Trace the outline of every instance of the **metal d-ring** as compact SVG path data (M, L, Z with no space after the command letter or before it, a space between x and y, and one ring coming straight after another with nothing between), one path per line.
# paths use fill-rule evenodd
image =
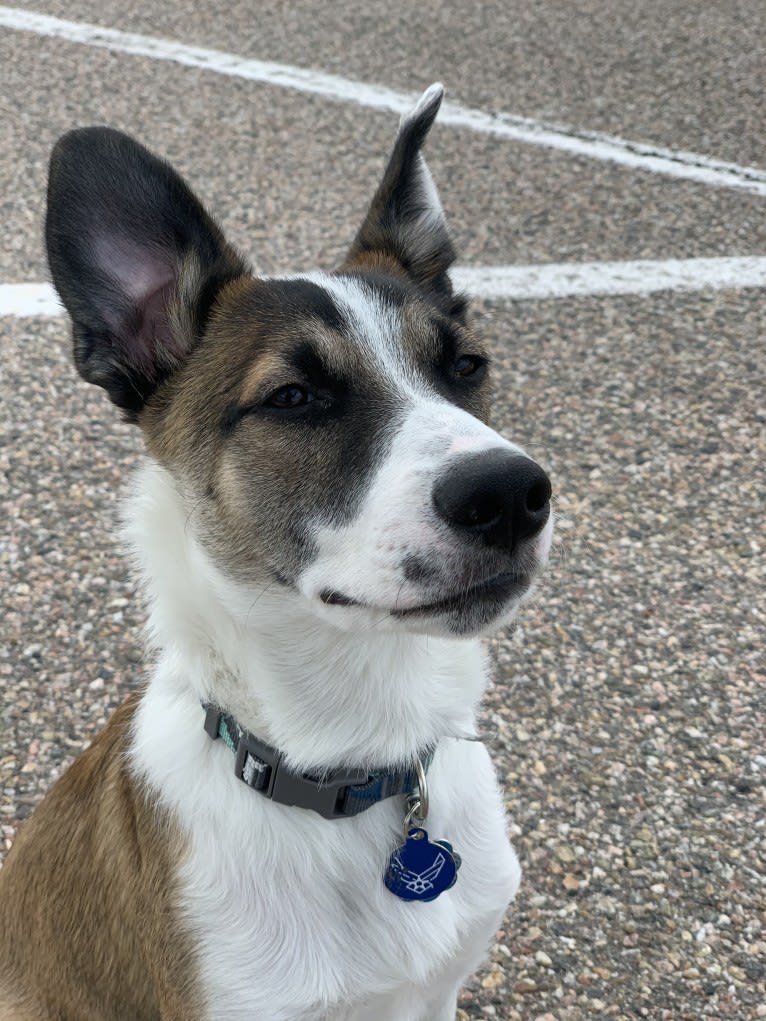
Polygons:
M424 767L420 758L416 758L414 763L417 786L417 796L420 807L419 817L424 821L427 818L429 809L429 797L427 781Z
M414 760L414 767L416 778L416 790L407 798L407 811L405 815L403 826L404 836L408 837L411 824L415 821L418 827L422 825L428 815L429 805L428 787L424 768L420 758Z
M408 809L404 817L403 828L403 832L405 839L409 839L410 829L413 823L418 830L423 821L420 815L420 801L416 798L411 798L407 800Z

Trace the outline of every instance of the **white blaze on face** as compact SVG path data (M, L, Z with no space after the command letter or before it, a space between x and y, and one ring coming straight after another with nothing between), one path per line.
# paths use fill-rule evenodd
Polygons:
M319 272L304 275L306 279L321 287L328 292L346 320L353 335L354 341L370 360L376 370L382 370L385 378L390 381L391 389L397 392L415 393L420 388L402 350L403 323L401 309L394 304L385 300L362 280L347 276L333 276Z
M449 584L450 573L467 557L459 539L433 508L432 493L436 480L448 473L451 459L496 448L524 453L474 417L446 401L425 398L415 402L398 429L385 460L376 475L354 521L339 527L319 526L315 534L318 556L299 579L300 590L313 599L328 588L364 605L381 609L404 608L423 603L423 583L406 580L403 566L407 557L418 557L432 569L434 578L442 579L440 589Z

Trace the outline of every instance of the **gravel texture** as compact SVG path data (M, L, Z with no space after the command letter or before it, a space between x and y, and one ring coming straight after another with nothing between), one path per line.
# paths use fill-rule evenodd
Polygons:
M6 281L42 280L47 269L39 241L49 152L58 135L75 126L105 122L133 134L164 155L193 183L225 226L232 240L250 255L261 272L289 272L338 261L358 227L393 140L396 117L316 97L177 66L22 33L0 32L0 117L4 130L0 177L0 203L5 239L0 251L0 278ZM465 263L484 264L759 255L766 250L764 199L747 193L685 182L442 126L438 124L428 140L428 158ZM448 97L463 101L473 79L458 68L437 64L424 81L444 78ZM530 111L511 99L489 104L488 110ZM390 77L381 80L399 88L419 88L419 81ZM45 74L30 84L30 70L37 62ZM178 25L177 38L196 40ZM122 18L108 24L136 27ZM762 115L761 137L766 138L766 115ZM92 12L89 19L106 23L105 18ZM214 35L206 44L222 45ZM705 152L723 155L715 146Z
M18 6L68 19L85 20L125 30L167 37L257 58L315 67L341 75L418 91L437 79L445 80L463 102L489 110L504 110L704 153L743 163L766 164L766 135L763 131L763 96L766 91L766 23L762 0L729 0L725 3L701 3L697 0L577 0L454 2L439 0L390 0L385 4L361 4L354 0L258 0L257 7L245 0L229 0L224 16L219 5L191 0L175 0L159 5L151 0L98 0L16 0Z
M532 451L553 477L558 526L549 575L517 627L491 640L497 670L483 715L484 732L505 785L513 837L526 875L486 966L462 995L458 1018L527 1021L754 1019L766 1017L766 673L764 665L766 502L766 335L763 291L751 291L478 305L474 315L495 353L497 427ZM119 491L140 455L137 431L121 423L103 395L76 380L64 320L0 320L0 563L2 567L0 673L0 856L44 792L143 677L142 613L115 534ZM40 215L47 148L60 131L73 124L105 119L134 131L180 164L263 268L282 269L332 262L355 227L393 128L392 119L252 85L9 33L0 38L8 129L0 161L0 202L7 215L2 280L41 280ZM766 233L763 201L577 161L438 128L428 151L468 262L682 256L762 252ZM605 80L602 113L568 91L572 46L561 39L562 6L545 1L536 20L527 6L518 31L550 49L535 109L504 97L502 107L650 137L731 158L765 158L763 117L749 105L760 23L737 60L732 51L754 4L721 5L702 16L685 49L661 60L659 9L649 4L632 65L597 64L591 77ZM258 36L237 35L240 7L223 27L208 5L195 22L179 0L157 12L163 34L344 72L330 4L327 23L309 19L292 52L269 3ZM483 37L465 33L465 68L454 68L456 96L488 105L494 71L479 62ZM355 50L345 71L402 88L417 84L379 60L390 48L389 36L365 63ZM35 8L142 31L153 30L140 6L109 19L81 0L76 6ZM624 4L602 2L575 24L604 49ZM694 121L692 83L667 92L676 75L709 61L712 96ZM430 74L450 81L450 67L439 67L442 28L421 40ZM691 17L686 3L668 12L670 39ZM458 31L461 13L439 7L441 21ZM38 57L46 72L31 83L27 70ZM656 91L642 69L655 61Z

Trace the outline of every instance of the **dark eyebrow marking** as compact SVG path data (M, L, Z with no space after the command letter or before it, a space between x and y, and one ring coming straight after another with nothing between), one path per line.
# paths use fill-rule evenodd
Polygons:
M347 381L325 362L314 346L309 341L304 341L296 346L289 356L289 360L302 376L306 380L329 389L337 389Z
M347 330L348 326L347 320L329 292L312 281L298 278L285 280L268 280L268 286L273 295L288 313L300 316L317 318L331 329L340 332Z
M433 320L432 347L433 354L437 362L444 363L451 361L455 358L461 345L460 334L450 322L442 318Z

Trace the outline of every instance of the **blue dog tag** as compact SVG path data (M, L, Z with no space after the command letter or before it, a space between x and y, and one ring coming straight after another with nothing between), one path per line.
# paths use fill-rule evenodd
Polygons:
M390 859L384 881L387 888L399 898L410 901L432 901L455 884L461 860L447 841L430 842L426 831L418 826L408 830L406 843L395 850Z

